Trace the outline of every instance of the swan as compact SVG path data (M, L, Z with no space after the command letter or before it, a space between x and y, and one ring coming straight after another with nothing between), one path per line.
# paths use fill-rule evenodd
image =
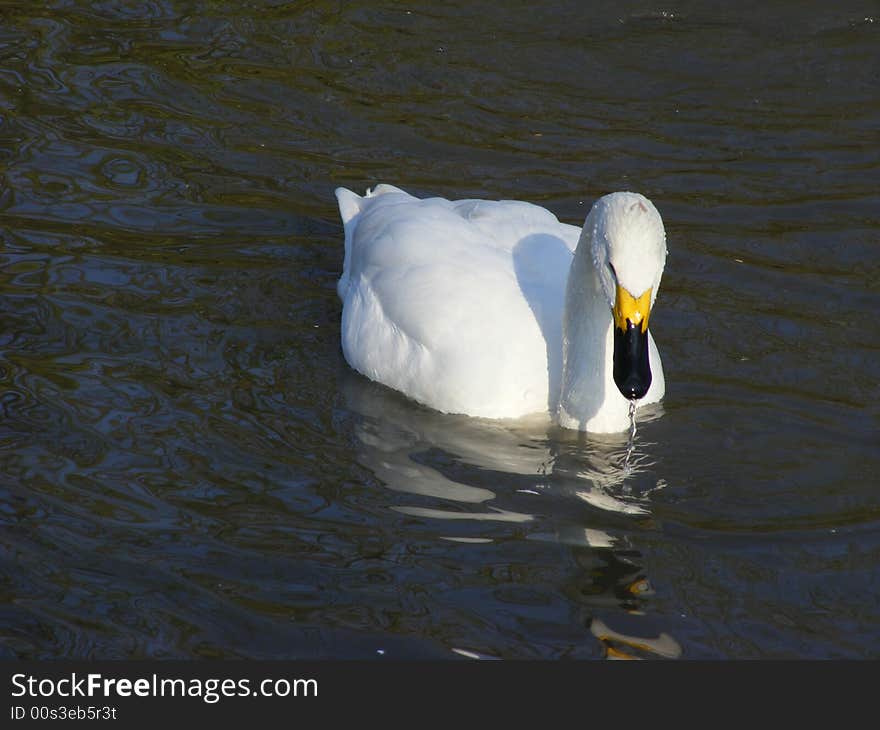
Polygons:
M354 370L437 411L493 419L514 419L536 414L550 415L563 428L599 433L624 432L630 425L630 402L638 407L661 400L666 389L660 355L648 326L664 269L667 252L665 230L659 213L648 199L636 193L616 191L595 201L582 228L560 222L549 210L523 201L419 199L392 185L380 184L362 196L343 187L335 191L344 228L344 263L337 290L342 302L341 343L345 359Z

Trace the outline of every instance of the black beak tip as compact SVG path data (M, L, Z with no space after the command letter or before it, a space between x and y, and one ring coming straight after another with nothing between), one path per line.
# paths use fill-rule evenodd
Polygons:
M627 330L615 328L613 362L613 378L621 394L628 400L637 400L643 398L647 393L651 385L652 379L649 360L649 344L647 330L644 331L639 327L627 322Z
M617 383L619 390L624 397L630 400L643 398L647 393L650 387L650 379L645 379L633 374L621 383Z

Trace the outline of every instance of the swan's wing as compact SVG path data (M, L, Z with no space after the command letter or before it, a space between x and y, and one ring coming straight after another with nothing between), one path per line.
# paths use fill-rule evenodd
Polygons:
M474 200L462 200L451 203L454 210L497 246L510 251L524 239L533 235L552 235L561 239L572 254L576 247L581 229L574 226L560 223L554 214L544 208L527 202L506 200L498 201Z
M546 287L559 292L554 311L541 314L561 321L561 305L568 265L560 266L559 250L567 251L568 242L543 234L553 250L539 286L524 275L523 262L535 268L536 252L517 256L517 247L534 240L543 219L545 229L557 230L561 226L551 213L518 215L528 203L493 204L482 201L419 200L395 190L360 199L359 209L345 226L348 245L343 308L343 349L349 363L362 373L439 410L494 417L518 416L548 408L548 344L522 283L546 309L553 298L543 295ZM512 215L504 217L506 204Z

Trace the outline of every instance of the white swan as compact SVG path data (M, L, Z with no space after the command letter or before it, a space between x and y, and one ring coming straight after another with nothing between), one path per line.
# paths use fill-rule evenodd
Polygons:
M383 184L361 196L343 188L335 190L345 231L345 258L337 290L343 302L342 349L348 364L360 373L441 412L492 418L517 418L539 412L550 413L562 427L594 432L620 432L629 427L629 399L636 399L639 406L661 400L666 388L659 354L647 326L666 260L665 231L659 214L648 199L635 193L613 193L597 200L581 228L561 223L549 210L521 201L418 199L393 186Z

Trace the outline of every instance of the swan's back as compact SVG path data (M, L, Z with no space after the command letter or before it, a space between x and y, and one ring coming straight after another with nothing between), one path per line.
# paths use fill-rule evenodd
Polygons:
M347 362L359 372L439 411L489 417L515 417L547 410L552 398L556 350L561 350L559 329L567 274L580 229L560 223L551 212L528 203L509 201L418 199L392 186L381 185L363 197L343 188L336 191L345 228L345 264L337 289L343 302L342 345Z

